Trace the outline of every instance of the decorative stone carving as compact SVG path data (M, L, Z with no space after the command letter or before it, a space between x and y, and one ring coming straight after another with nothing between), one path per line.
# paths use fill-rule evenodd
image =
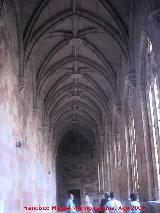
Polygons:
M71 78L75 79L79 79L82 78L81 74L77 73L73 73L72 75L71 73Z
M121 113L121 105L119 104L115 104L114 107L114 114L117 115Z
M132 85L134 88L136 85L136 76L135 72L133 72L129 73L126 77L125 83L127 87L128 86Z
M75 103L72 107L73 110L78 111L79 110L79 106L76 104Z
M74 46L78 46L82 45L83 42L82 39L78 38L73 38L69 41L69 45Z
M25 77L20 76L19 79L19 92L23 92L26 87L27 81L25 78Z
M39 111L38 107L34 106L36 107L33 107L33 116L36 117L38 115Z
M47 132L47 126L43 126L41 127L42 135L45 135Z

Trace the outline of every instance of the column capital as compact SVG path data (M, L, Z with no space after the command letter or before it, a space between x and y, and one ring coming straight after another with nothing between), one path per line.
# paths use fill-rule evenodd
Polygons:
M33 109L33 116L36 117L37 117L37 116L39 112L39 108L36 106L34 106Z
M121 105L119 104L114 104L113 111L114 109L114 114L118 115L119 114L121 113Z
M134 72L130 72L132 73L128 73L126 76L125 81L126 86L128 86L132 85L134 88L136 85L136 73Z
M26 87L27 81L27 79L23 76L19 76L19 91L22 92L23 92Z
M47 131L48 127L45 125L44 124L41 128L42 134L45 135Z
M44 132L46 131L48 127L45 125L43 125L39 127L39 131L40 129L42 132L43 135L43 131Z

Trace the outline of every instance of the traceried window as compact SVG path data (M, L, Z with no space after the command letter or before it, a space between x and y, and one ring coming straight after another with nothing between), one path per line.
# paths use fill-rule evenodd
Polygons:
M137 157L137 146L136 142L135 125L135 121L133 112L133 108L135 103L133 99L133 96L134 90L132 86L129 86L129 98L128 102L129 110L129 146L131 154L130 153L131 158L130 160L132 172L132 178L133 188L132 190L136 192L138 192L139 187L139 183L138 181L139 179Z
M121 166L121 150L120 135L120 121L119 123L120 119L120 116L114 120L114 140L113 144L114 156L114 164L115 168L119 166Z
M121 149L120 136L120 131L118 131L117 136L117 141L118 151L117 155L118 161L118 166L121 166L122 161L121 160Z
M102 161L102 189L104 190L105 177L104 174L104 161Z
M100 180L100 166L98 162L98 188L99 194L101 189Z
M113 143L114 147L114 165L116 169L117 166L117 149L116 140L114 140L114 145Z
M117 129L118 131L117 126L117 119L115 119L113 129L114 135L113 133L114 137L113 146L113 152L114 150L113 154L114 152L113 157L114 159L113 160L115 169L118 165L118 153L117 138Z
M146 90L148 113L150 130L152 150L153 160L154 166L154 170L156 177L157 186L157 190L156 192L157 198L160 198L160 165L158 153L158 147L160 147L160 96L158 80L158 67L155 59L155 55L153 50L152 43L148 37L147 59L146 57L147 65L147 71L146 69L147 75L147 86Z

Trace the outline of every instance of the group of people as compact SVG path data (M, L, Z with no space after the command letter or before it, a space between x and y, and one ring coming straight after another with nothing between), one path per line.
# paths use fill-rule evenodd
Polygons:
M140 205L140 204L137 198L136 194L132 193L130 196L130 202L128 205L124 206L120 201L115 198L114 192L105 192L104 194L104 198L102 199L101 200L99 208L94 208L91 202L88 194L85 195L85 199L84 204L86 208L84 209L76 208L74 202L74 198L73 194L69 194L69 198L66 204L67 207L70 207L68 211L66 212L71 213L75 213L78 211L76 210L88 213L92 213L96 212L101 213L120 213L124 212L133 213L139 213L143 212L140 210L144 210Z
M125 206L126 205L122 205L122 203L118 200L115 198L114 192L105 192L104 195L104 199L101 200L101 202L100 206L102 207L106 207L104 211L101 211L101 213L110 213L112 212L117 213L121 213L125 211L128 211L128 213L140 213L143 208L141 207L136 195L137 194L132 193L130 196L130 200L129 204Z

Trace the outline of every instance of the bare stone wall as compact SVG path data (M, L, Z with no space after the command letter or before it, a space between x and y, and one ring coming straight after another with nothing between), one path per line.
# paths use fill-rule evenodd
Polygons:
M40 132L38 127L42 127L42 123L40 117L35 119L33 108L33 95L32 88L33 90L32 79L28 79L26 86L22 92L19 91L19 66L17 33L16 28L15 19L8 13L9 9L5 8L2 15L0 30L0 107L0 139L1 137L0 146L0 172L1 170L0 181L1 185L0 190L0 204L2 213L20 212L24 212L24 205L50 205L55 202L55 196L56 192L55 183L55 174L52 160L52 156L46 142L48 137L44 138ZM21 148L16 147L16 142L22 143Z

